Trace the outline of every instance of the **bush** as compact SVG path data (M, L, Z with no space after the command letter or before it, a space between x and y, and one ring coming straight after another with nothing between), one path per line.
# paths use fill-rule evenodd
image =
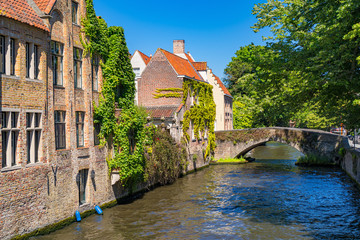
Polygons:
M178 145L171 136L168 131L162 130L158 128L155 133L153 137L153 142L152 146L147 149L146 154L146 163L145 172L146 180L150 181L153 185L158 183L162 185L173 183L182 173L186 167L187 159L186 149L179 144Z

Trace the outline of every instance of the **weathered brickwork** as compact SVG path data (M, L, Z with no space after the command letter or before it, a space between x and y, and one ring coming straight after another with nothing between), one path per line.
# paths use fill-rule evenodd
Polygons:
M74 47L83 49L79 38L81 27L80 20L85 14L85 0L74 1L78 3L78 24L72 23L71 0L57 0L49 13L51 18L43 18L50 32L4 17L0 16L0 36L5 36L7 41L11 38L15 38L16 54L15 75L10 75L8 68L5 74L0 74L1 85L0 94L1 111L18 112L18 136L16 152L16 164L12 166L0 167L0 239L8 239L16 235L24 234L72 216L76 210L82 211L92 209L96 204L100 204L113 200L122 193L115 193L110 181L106 160L106 149L94 145L93 112L93 104L98 102L100 92L92 90L91 63L89 56L83 55L81 68L82 72L82 88L76 90L74 80ZM28 164L27 115L29 113L41 113L41 136L38 162ZM51 40L63 44L62 73L63 77L61 86L54 86L51 49ZM26 43L38 46L39 56L39 74L36 80L31 73L29 78L26 77ZM65 125L66 149L55 149L55 125L54 114L56 110L66 111ZM84 147L77 147L76 112L84 112ZM85 196L86 202L79 205L79 170L88 169ZM102 82L101 68L98 73L99 79L99 91ZM2 138L0 134L0 151L2 151ZM0 162L2 162L2 153L0 153Z
M183 79L178 77L176 73L164 55L161 51L157 51L154 55L152 59L143 72L140 79L138 81L138 93L139 97L138 102L139 105L147 107L152 106L168 106L172 105L179 106L182 100L181 98L154 98L157 89L172 88L182 88Z

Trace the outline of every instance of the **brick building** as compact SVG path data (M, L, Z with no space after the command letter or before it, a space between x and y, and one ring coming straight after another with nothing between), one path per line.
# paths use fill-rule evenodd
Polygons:
M232 105L233 99L229 91L221 81L212 71L207 65L207 62L196 62L190 53L185 52L185 40L174 40L173 45L173 53L160 49L157 50L153 57L149 57L136 49L131 61L136 77L137 87L136 103L147 108L151 117L155 118L155 123L159 123L160 119L164 120L174 136L180 136L180 134L171 128L175 126L177 115L181 109L180 104L181 100L173 98L154 99L154 94L157 88L182 87L182 80L174 81L175 78L180 79L184 76L195 80L207 82L213 86L213 96L216 107L216 111L215 130L232 130L233 126ZM165 56L161 58L159 51ZM177 77L174 76L174 71L177 75ZM191 75L197 77L188 77Z
M163 49L158 49L146 66L138 78L138 104L145 107L156 125L164 123L176 141L180 142L183 132L183 127L182 125L184 113L194 104L195 98L189 96L186 100L185 104L182 103L182 97L156 97L160 89L182 89L184 80L192 80L207 83L207 62L195 62L194 58L189 53L185 53L185 44L184 40L175 40L173 43L173 54ZM207 145L207 138L196 140L194 136L194 126L190 123L189 135L191 139L189 146L191 155L196 155L199 157L196 163L197 167L202 166L206 163L206 159L203 159L204 150ZM190 170L196 166L191 164L188 166Z
M104 148L99 148L96 131L98 127L93 125L93 102L98 102L102 74L98 59L91 59L83 54L82 45L80 41L80 19L85 16L85 0L9 0L0 2L0 74L1 88L0 93L1 127L0 142L1 146L0 185L0 240L28 232L72 216L76 210L82 211L92 209L95 205L116 199L110 182Z

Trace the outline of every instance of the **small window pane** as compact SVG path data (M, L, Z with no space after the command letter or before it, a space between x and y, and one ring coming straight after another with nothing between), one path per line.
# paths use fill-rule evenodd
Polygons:
M0 73L5 73L5 38L4 36L0 36Z

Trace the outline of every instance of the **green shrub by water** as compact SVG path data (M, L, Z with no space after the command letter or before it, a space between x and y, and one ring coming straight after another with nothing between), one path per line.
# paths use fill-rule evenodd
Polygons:
M315 155L309 154L310 155L303 156L299 158L295 164L298 165L315 166L323 166L334 165L327 157Z
M239 158L222 158L216 161L216 163L244 163L249 162L242 156Z
M153 138L153 144L145 149L145 180L149 181L153 184L159 184L163 185L172 183L183 173L186 168L187 162L187 152L185 148L181 145L176 143L168 131L157 128L155 132Z

